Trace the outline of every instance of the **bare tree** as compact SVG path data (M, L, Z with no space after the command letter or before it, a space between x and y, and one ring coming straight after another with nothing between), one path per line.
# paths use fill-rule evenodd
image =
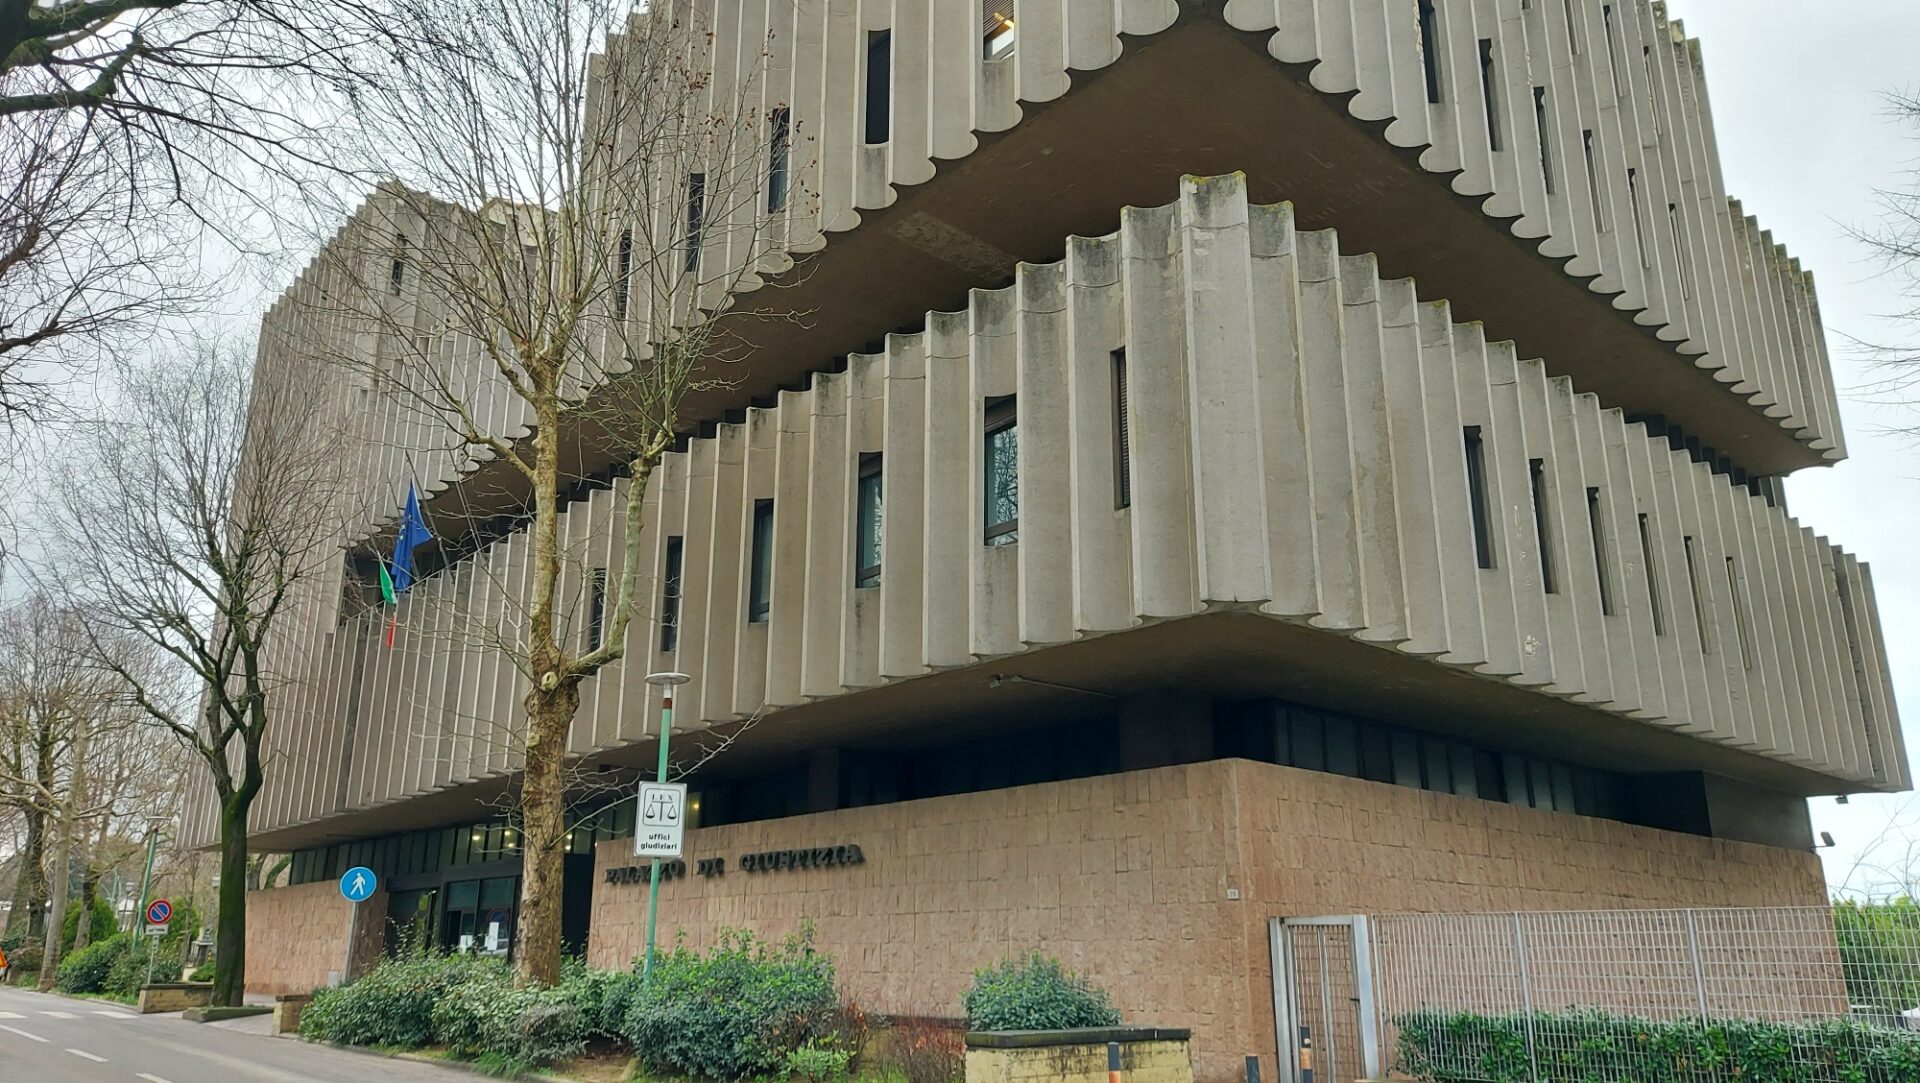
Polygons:
M248 814L265 781L264 743L280 678L268 664L267 644L277 625L314 589L338 554L333 545L340 467L332 435L306 403L306 387L270 370L255 374L249 352L231 344L205 343L195 352L123 371L121 417L78 439L53 530L70 591L96 617L90 655L127 682L140 709L193 754L219 806L220 874L215 1003L238 1005L244 992ZM106 633L138 639L175 664L136 671L103 648Z
M1894 327L1914 331L1913 337L1903 337L1897 332L1887 341L1877 343L1857 342L1877 364L1880 376L1866 389L1873 398L1906 408L1914 405L1916 390L1920 390L1920 163L1906 173L1902 185L1875 191L1881 215L1877 223L1851 231L1898 284L1906 307L1883 315ZM1890 94L1887 99L1892 121L1908 128L1909 138L1920 143L1920 90ZM1920 435L1920 421L1905 427L1908 434Z
M335 260L339 316L383 341L377 360L337 355L409 415L415 450L443 456L453 472L486 474L432 511L437 528L467 516L466 530L500 514L526 522L532 571L507 589L514 615L494 629L466 628L508 657L523 677L523 714L506 721L502 739L513 743L524 860L516 959L524 978L552 983L559 975L569 739L584 681L624 657L643 560L644 489L676 438L677 414L687 393L724 378L724 365L746 348L741 322L783 317L762 306L749 316L730 299L793 266L775 240L783 220L806 202L792 157L800 143L783 102L766 97L764 40L714 64L715 37L686 4L637 5L627 0L541 0L475 7L455 0L413 0L402 5L396 35L439 45L418 55L368 56L368 81L353 91L351 160L384 164L394 176L323 258ZM615 524L615 557L595 588L599 620L590 638L570 619L590 578L558 534L566 492L607 462L624 505Z

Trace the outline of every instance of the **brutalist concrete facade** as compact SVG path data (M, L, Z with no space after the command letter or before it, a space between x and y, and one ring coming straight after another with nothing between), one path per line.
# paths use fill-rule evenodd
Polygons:
M587 683L574 752L623 779L651 761L658 712L640 678L657 668L687 671L676 727L756 727L709 771L715 790L796 779L787 805L730 813L734 834L784 814L887 801L851 780L873 756L934 755L948 744L1084 722L1116 746L1083 776L1240 756L1298 763L1269 736L1247 744L1245 718L1334 712L1445 745L1419 762L1317 755L1315 770L1355 775L1348 804L1390 783L1542 808L1573 839L1594 816L1772 847L1785 865L1806 866L1805 795L1906 789L1909 781L1868 569L1788 514L1778 478L1845 455L1812 278L1730 199L1720 178L1698 44L1645 0L1064 0L1017 1L707 0L659 7L714 27L714 78L738 79L751 51L770 43L761 96L792 113L794 185L818 196L785 205L764 247L703 256L753 265L770 285L737 300L809 311L809 320L769 323L728 383L688 398L683 442L648 488L643 603L624 661ZM279 700L273 741L288 763L254 814L262 845L323 854L297 866L318 877L354 842L476 819L515 769L513 749L479 734L519 708L518 674L497 654L426 634L380 644L381 615L342 608L338 579L307 597L279 657L299 678ZM416 476L437 507L488 492L495 467L435 451L402 415L334 388L327 406L359 419L375 506L395 508ZM431 630L496 615L526 559L524 537L509 534L423 580L402 600L400 625ZM613 524L634 494L617 478L564 511L573 629L587 637L586 582L621 565ZM262 372L296 365L303 336L351 334L313 315L341 261L318 263L267 316ZM989 432L1017 423L1015 529L1004 518ZM1620 801L1563 800L1555 771L1602 778ZM375 514L345 523L342 550L371 551L392 523ZM869 477L877 477L885 528L862 550ZM1395 906L1446 908L1463 901L1415 893ZM505 408L487 423L509 437L525 422ZM1631 903L1690 900L1648 886ZM886 95L879 141L866 106ZM937 815L925 801L891 815Z

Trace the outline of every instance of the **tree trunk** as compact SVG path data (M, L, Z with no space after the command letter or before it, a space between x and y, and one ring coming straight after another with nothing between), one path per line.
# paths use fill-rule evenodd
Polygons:
M90 945L93 916L97 901L100 872L90 859L83 862L82 890L80 900L80 916L76 926L76 934L71 951L76 954Z
M71 882L71 857L72 851L71 816L62 814L59 819L55 837L56 855L51 897L51 906L42 951L38 990L45 993L53 989L61 956L62 936Z
M9 937L22 930L27 937L37 936L45 894L43 874L45 813L32 807L21 810L26 828L24 841L19 857L15 892L5 931Z
M537 689L528 696L529 723L521 797L523 876L518 921L514 939L517 972L526 981L549 985L559 982L561 949L566 833L564 761L571 724L579 704L578 683L566 680L551 692Z
M246 951L246 898L248 846L248 810L252 799L231 796L222 801L220 844L220 876L215 924L215 974L210 1002L217 1006L240 1006L244 1003Z

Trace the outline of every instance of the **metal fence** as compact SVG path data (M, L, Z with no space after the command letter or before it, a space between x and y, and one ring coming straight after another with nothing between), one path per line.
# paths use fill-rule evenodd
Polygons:
M1905 906L1384 915L1275 921L1276 1023L1284 1034L1301 1025L1314 1028L1321 1069L1314 1083L1342 1083L1381 1074L1451 1083L1652 1083L1666 1080L1742 1083L1920 1083L1920 908Z

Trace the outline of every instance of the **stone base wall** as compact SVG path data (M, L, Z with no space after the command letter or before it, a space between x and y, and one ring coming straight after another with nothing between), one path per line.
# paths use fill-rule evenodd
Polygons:
M211 983L167 983L142 986L137 997L137 1011L141 1014L178 1012L207 1005L211 1000L212 987Z
M308 993L340 979L347 962L347 942L353 906L342 897L337 885L332 880L253 892L247 894L247 992L265 994ZM382 951L388 895L384 888L361 904L353 966L358 973L378 959Z
M1826 897L1817 858L1810 853L1705 838L1240 760L1230 760L689 831L684 876L663 883L660 945L705 946L725 927L778 937L811 923L819 947L833 954L843 988L870 1013L953 1017L973 971L1036 948L1057 956L1108 989L1128 1024L1191 1028L1195 1078L1212 1083L1242 1078L1244 1055L1261 1054L1264 1074L1275 1071L1268 918L1314 914L1680 906L1823 905ZM608 870L640 865L626 839L599 848L588 961L599 967L623 967L644 949L647 889L643 878L608 883ZM860 864L780 858L766 871L742 871L742 855L859 846ZM701 863L723 860L725 871L703 876Z
M1105 1040L1075 1043L1055 1042L1028 1045L978 1046L970 1034L965 1055L965 1083L1110 1083L1108 1051ZM1154 1040L1119 1040L1121 1079L1128 1083L1195 1083L1186 1038Z

